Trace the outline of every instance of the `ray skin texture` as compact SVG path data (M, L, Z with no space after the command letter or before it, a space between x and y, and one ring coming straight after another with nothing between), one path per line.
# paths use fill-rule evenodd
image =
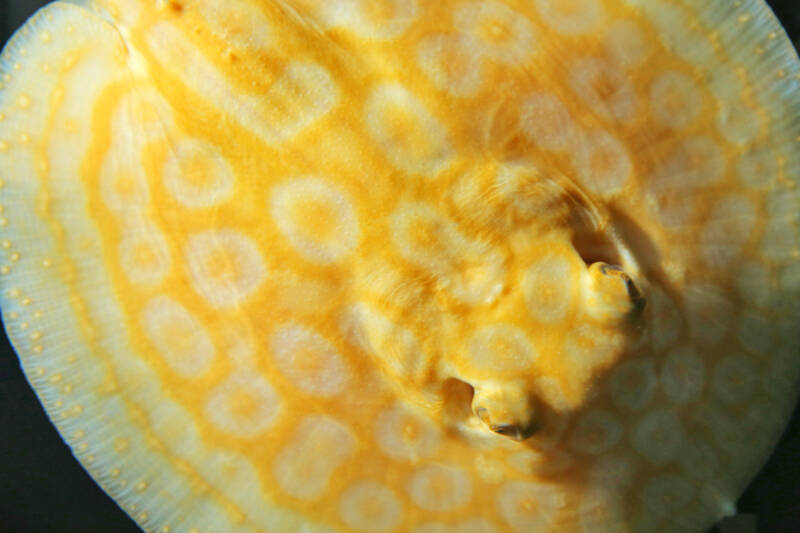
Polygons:
M146 531L481 531L702 531L733 511L735 500L769 454L796 402L800 274L797 57L772 13L762 2L608 1L313 2L140 2L54 3L29 20L2 52L0 234L3 320L29 379L59 431L88 472Z

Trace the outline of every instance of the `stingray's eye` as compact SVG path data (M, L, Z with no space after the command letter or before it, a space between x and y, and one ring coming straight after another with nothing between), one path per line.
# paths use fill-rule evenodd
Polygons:
M620 266L608 264L604 262L592 263L587 272L586 297L587 312L592 316L602 319L613 320L628 319L637 317L645 307L646 302L644 297L632 278Z
M472 405L473 412L490 430L498 434L520 441L524 440L532 436L538 428L538 423L534 401L524 389L515 384L507 383L479 384L475 389Z

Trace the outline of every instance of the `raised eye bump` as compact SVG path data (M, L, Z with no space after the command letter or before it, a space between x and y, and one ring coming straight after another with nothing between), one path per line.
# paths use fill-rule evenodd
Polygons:
M534 435L539 426L538 415L534 399L520 383L498 383L482 384L476 387L472 403L472 410L480 421L492 432L520 441L525 440Z
M633 280L624 270L621 266L602 263L598 264L601 273L607 276L615 276L621 278L624 284L633 307L632 311L637 313L643 310L646 304L646 300L641 292L637 287Z
M587 270L587 279L585 299L586 310L589 315L604 322L613 323L637 318L646 305L646 300L631 277L621 266L609 264L604 262L595 262Z

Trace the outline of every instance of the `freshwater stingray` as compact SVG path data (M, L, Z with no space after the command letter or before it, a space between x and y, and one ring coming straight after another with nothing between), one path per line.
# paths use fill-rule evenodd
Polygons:
M735 499L769 453L797 399L799 303L797 56L763 2L545 0L438 2L391 1L139 2L55 3L34 17L3 51L0 114L2 315L27 374L57 428L88 471L146 531L701 531L734 510Z

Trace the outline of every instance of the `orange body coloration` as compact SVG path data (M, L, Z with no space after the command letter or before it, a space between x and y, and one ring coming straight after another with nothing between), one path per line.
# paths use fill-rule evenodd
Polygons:
M24 367L60 432L95 479L148 531L468 532L701 531L733 511L735 500L771 450L797 398L800 309L798 59L762 1L616 0L380 0L97 1L51 4L24 26L3 52L0 135L3 317Z

